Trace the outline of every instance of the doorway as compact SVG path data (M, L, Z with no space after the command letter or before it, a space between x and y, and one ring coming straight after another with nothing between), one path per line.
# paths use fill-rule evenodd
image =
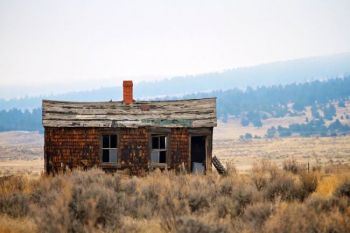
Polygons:
M191 139L191 171L194 173L203 173L205 172L206 152L206 136L192 136Z

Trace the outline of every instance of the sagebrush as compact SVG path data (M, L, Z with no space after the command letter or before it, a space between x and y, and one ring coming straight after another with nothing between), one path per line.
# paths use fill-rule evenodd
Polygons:
M350 168L345 166L338 172L334 168L332 173L319 170L308 172L298 168L288 169L279 169L270 162L262 161L255 164L250 174L240 174L232 172L225 176L220 176L214 173L203 176L186 174L178 174L168 171L156 171L144 177L122 177L117 174L107 174L95 168L86 172L80 171L53 176L42 176L36 179L20 176L4 177L0 179L0 232L205 232L350 232L350 190L349 180ZM326 195L323 186L330 176L336 179L332 193Z

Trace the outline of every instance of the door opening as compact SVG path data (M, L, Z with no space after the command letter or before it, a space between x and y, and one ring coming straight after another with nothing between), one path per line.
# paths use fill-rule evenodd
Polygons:
M192 136L191 139L191 171L194 173L204 173L205 169L206 153L206 136Z

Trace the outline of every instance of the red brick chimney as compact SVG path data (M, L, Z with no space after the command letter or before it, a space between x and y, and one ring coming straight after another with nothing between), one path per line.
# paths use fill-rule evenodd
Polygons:
M124 104L132 104L133 102L133 84L132 80L124 80L123 83L123 100Z

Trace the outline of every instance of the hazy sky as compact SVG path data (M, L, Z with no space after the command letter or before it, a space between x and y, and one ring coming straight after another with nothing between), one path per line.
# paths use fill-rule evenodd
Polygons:
M0 0L0 97L9 97L30 94L61 92L76 89L95 88L101 86L120 85L122 79L132 77L135 81L156 79L178 75L201 73L288 59L345 52L350 52L350 0L230 0L197 0L156 0L94 1L82 0L34 1Z

